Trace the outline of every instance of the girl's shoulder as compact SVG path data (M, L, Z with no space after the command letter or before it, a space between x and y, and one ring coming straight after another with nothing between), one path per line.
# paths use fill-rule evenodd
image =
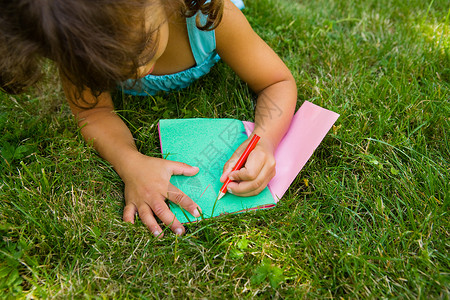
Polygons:
M240 37L250 35L254 35L254 32L241 10L243 6L242 0L225 0L222 20L216 29L216 38L221 42L226 43L229 39L230 41L235 37Z

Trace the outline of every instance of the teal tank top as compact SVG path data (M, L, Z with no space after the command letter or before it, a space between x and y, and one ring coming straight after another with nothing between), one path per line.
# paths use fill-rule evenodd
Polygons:
M193 67L177 73L165 75L154 75L150 74L140 79L130 79L122 83L120 87L125 93L137 96L141 96L154 95L160 92L168 92L185 88L193 82L209 72L212 66L220 60L220 58L216 51L215 31L202 31L197 28L196 23L196 15L186 19L186 22L190 45L196 63ZM243 0L231 0L240 10L244 8ZM206 16L199 12L200 20L203 25L206 21Z

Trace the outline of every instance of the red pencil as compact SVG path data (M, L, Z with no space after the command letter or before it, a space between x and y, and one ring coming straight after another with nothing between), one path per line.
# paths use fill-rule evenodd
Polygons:
M251 151L254 149L260 138L259 136L255 134L240 157L236 164L233 168L231 172L232 172L239 169L243 166L247 159ZM227 179L224 183L219 192L218 199L221 199L225 194L227 190L227 188L228 184L232 181L228 177Z

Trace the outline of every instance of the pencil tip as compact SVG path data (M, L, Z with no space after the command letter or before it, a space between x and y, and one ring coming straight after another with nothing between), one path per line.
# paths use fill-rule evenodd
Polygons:
M226 194L220 191L218 195L218 198L217 199L219 200Z

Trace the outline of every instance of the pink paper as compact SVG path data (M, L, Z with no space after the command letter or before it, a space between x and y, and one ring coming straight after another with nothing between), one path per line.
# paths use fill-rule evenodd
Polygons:
M269 182L268 186L276 202L278 202L316 149L332 126L338 118L339 114L320 107L306 100L295 114L287 133L281 141L275 152L276 168L276 176ZM243 121L248 136L253 131L254 123L250 122Z

